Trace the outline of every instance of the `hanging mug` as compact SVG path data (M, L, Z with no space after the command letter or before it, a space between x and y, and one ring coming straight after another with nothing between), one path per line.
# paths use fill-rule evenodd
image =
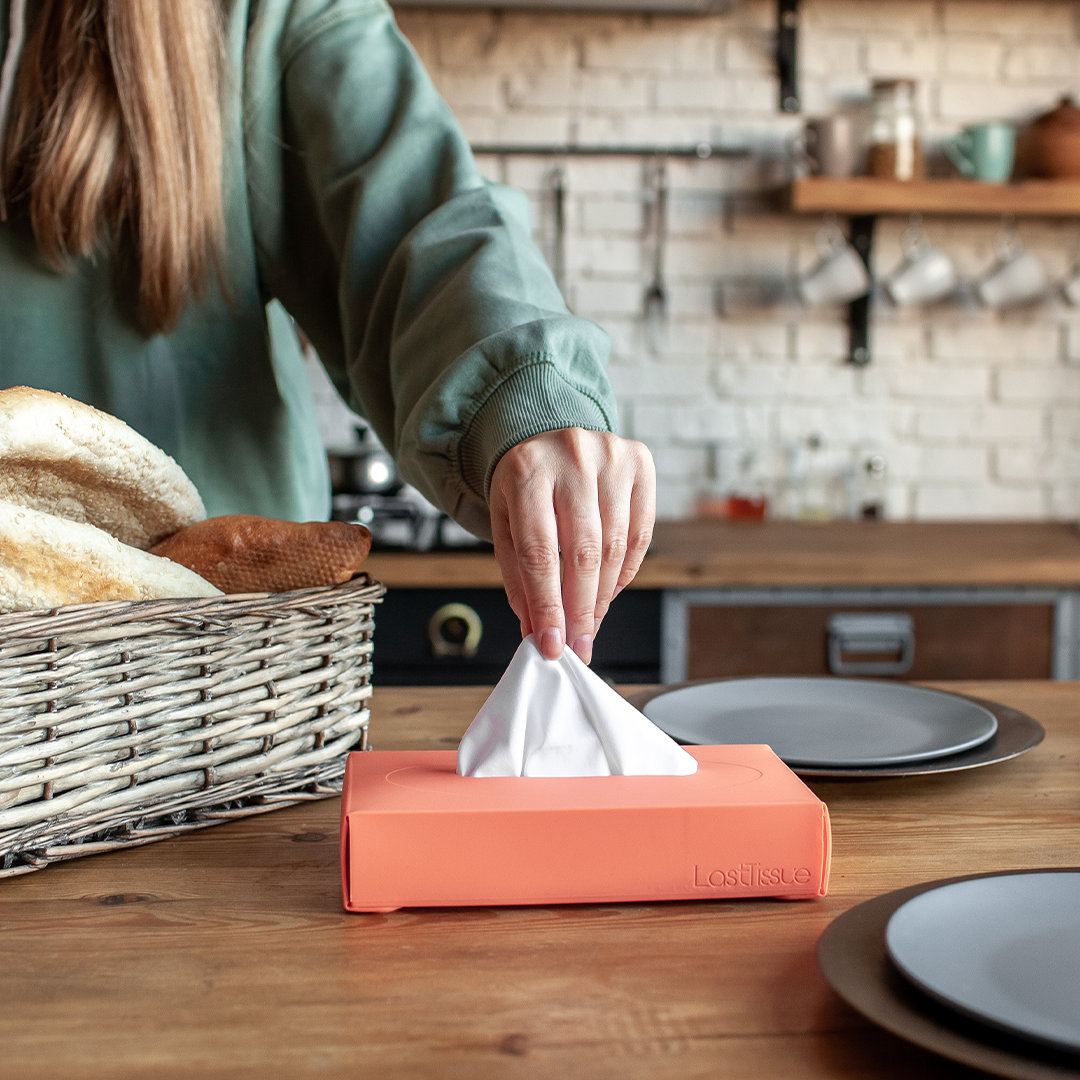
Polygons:
M991 308L997 308L1020 304L1036 300L1045 294L1049 286L1049 280L1045 267L1035 255L1026 249L1017 234L1009 229L999 234L996 243L998 254L997 262L976 284L976 292L982 303Z
M957 276L954 264L947 254L931 244L919 224L915 222L902 234L901 241L904 257L899 267L886 280L884 288L891 300L898 306L932 302L948 295L956 288Z
M815 237L820 260L808 272L801 276L798 283L799 293L804 302L809 305L848 302L866 294L870 288L870 277L863 259L855 249L845 238L835 222L827 222Z
M1071 276L1061 285L1061 290L1065 298L1071 305L1080 307L1080 266L1075 266Z

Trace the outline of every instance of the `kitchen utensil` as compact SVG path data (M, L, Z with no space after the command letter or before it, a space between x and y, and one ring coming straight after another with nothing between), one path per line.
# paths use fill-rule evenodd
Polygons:
M806 153L813 173L817 175L836 177L852 176L857 172L860 154L858 117L852 111L842 111L826 117L810 120L806 123L803 136Z
M1004 183L1010 179L1014 163L1016 139L1014 126L1003 122L994 121L967 127L951 138L944 140L942 147L948 157L963 176L993 183Z
M652 260L652 280L645 293L644 308L646 332L650 350L655 353L660 351L663 324L666 316L667 300L664 278L664 251L666 243L668 186L665 160L657 159L648 165L646 191L646 205L648 210L647 229L651 236Z
M884 931L893 913L912 898L952 883L994 876L982 874L934 881L896 890L855 906L832 922L821 937L817 951L818 964L825 981L845 1002L864 1017L897 1036L944 1057L1012 1080L1077 1080L1080 1076L1080 1064L1074 1057L1057 1054L962 1017L917 991L896 969L887 956ZM1018 871L1037 875L1044 871ZM1070 867L1071 872L1080 872L1080 868Z
M560 292L565 298L566 288L566 224L565 220L566 202L565 171L560 166L552 170L548 178L551 202L553 234L552 238L551 269Z
M869 273L862 258L853 246L849 244L834 221L826 221L815 240L819 255L819 262L799 279L799 294L807 305L848 302L866 294L870 287Z
M1080 110L1069 96L1063 96L1057 107L1036 119L1027 132L1024 141L1029 170L1035 175L1051 178L1070 179L1080 178Z
M791 767L860 768L903 765L950 756L978 746L992 738L998 726L994 713L970 699L907 685L832 678L789 678L780 677L730 680L695 684L661 694L644 704L644 714L672 737L686 743L767 743Z
M980 1021L1054 1048L1080 1054L1080 873L1046 871L1039 874L1007 874L943 886L909 900L891 916L886 931L886 947L891 960L916 987L942 1003Z
M1034 301L1044 295L1049 287L1049 278L1045 268L1036 255L1026 249L1018 236L1010 229L1003 229L994 242L998 253L997 262L976 285L976 293L980 301L988 307L998 308Z
M957 283L957 274L952 261L945 252L932 246L919 224L916 220L902 235L901 244L904 254L903 261L885 281L884 288L891 300L898 306L931 302L942 298L952 292Z

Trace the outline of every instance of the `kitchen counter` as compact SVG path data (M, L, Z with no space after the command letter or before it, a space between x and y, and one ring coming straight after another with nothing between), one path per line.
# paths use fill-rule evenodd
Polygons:
M781 587L806 586L1080 586L1080 532L1072 523L1036 523L762 522L695 521L658 523L652 550L631 587L657 589L739 586ZM493 555L472 553L373 553L366 569L391 588L501 587L502 578Z
M0 883L0 1029L5 1077L161 1078L303 1076L605 1078L726 1077L812 1080L819 1077L954 1078L967 1072L870 1026L838 1000L819 976L814 949L828 922L861 900L913 883L987 870L1080 864L1080 686L1073 683L956 683L954 688L1028 711L1047 728L1046 742L1018 759L963 773L883 781L813 783L832 813L834 849L830 894L817 902L743 901L501 909L449 909L352 916L342 912L338 868L338 799L302 805L117 854L86 858ZM381 748L452 748L488 691L481 687L379 688L373 700L372 741Z

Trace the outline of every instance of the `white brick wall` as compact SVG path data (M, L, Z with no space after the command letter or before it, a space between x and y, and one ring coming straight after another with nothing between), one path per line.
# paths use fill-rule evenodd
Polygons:
M651 262L643 232L642 162L610 158L563 162L568 199L567 300L576 312L599 322L613 335L611 378L620 401L623 431L650 444L661 476L660 513L668 518L687 514L718 463L723 483L741 470L791 513L793 486L849 483L871 452L888 459L887 507L891 516L925 518L1060 518L1080 515L1080 312L1055 299L1004 315L950 303L919 311L876 310L871 367L856 371L845 364L846 329L841 308L805 312L791 306L716 314L715 285L721 276L785 276L813 262L818 221L775 213L737 213L725 229L720 191L761 181L768 164L672 161L666 328L652 348L641 317ZM473 141L670 143L749 137L774 153L802 122L777 113L772 50L772 0L745 0L724 17L690 18L550 13L399 11L399 21ZM800 56L804 115L827 112L843 101L866 96L872 77L917 76L927 135L931 143L974 119L1025 119L1052 106L1061 93L1080 90L1080 2L952 0L805 0ZM992 264L997 221L928 219L924 227L970 280ZM1060 280L1080 255L1080 222L1022 221L1021 236ZM524 188L532 196L539 238L550 244L550 208L543 203L548 161L508 157L480 162L488 175ZM904 220L880 221L875 268L883 273L899 261Z

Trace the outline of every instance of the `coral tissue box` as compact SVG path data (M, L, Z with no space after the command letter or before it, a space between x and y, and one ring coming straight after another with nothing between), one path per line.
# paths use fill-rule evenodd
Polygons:
M421 906L506 905L708 899L765 896L796 899L823 896L827 887L831 844L828 808L764 745L686 747L700 763L696 774L688 776L615 776L568 778L482 778L458 776L454 751L358 752L348 757L342 804L341 848L344 903L349 911L370 912Z

